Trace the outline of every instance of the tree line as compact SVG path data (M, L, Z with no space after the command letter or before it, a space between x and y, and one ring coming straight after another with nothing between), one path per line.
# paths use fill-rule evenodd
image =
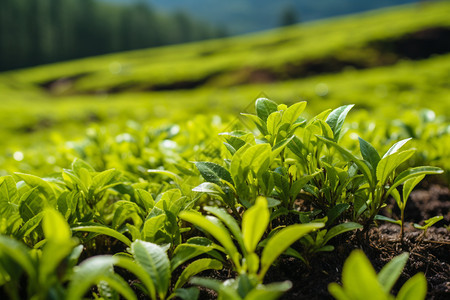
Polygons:
M197 20L182 12L168 13L158 12L144 3L136 3L129 5L116 5L94 0L0 0L0 71L107 53L185 42L224 36L226 32L222 29L214 27Z

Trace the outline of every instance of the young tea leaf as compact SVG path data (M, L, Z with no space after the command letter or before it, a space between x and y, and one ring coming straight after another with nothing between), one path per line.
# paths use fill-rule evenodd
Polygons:
M204 179L209 182L215 183L216 184L220 184L221 180L224 180L233 183L230 173L223 167L217 164L210 162L195 162L195 165Z
M374 147L368 142L359 137L360 151L364 160L366 160L371 166L374 171L375 171L380 160L381 159L378 153Z
M388 263L382 268L378 274L378 280L381 285L386 293L390 293L391 290L401 274L410 254L404 253L399 255L395 257Z
M296 241L302 237L310 232L323 227L325 225L322 223L310 223L308 224L299 224L291 225L281 230L272 236L267 243L263 250L261 258L261 270L258 276L261 281L270 267L275 260L288 248Z
M411 149L412 150L407 150L400 152L396 152L390 155L383 157L378 164L376 171L376 176L379 182L383 185L385 184L389 176L393 171L414 154L415 150Z
M396 300L423 300L426 298L427 288L427 282L425 277L422 273L418 273L412 277L403 285L398 294Z
M306 101L301 101L303 102L298 102L290 106L284 111L282 119L282 123L286 123L290 125L290 126L296 122L305 108L307 104Z
M406 138L408 139L404 139L396 143L384 154L382 158L384 158L390 155L395 153L407 143L412 138Z
M212 221L197 213L189 211L183 211L179 214L179 218L183 220L191 223L201 228L211 234L226 250L231 259L235 265L237 269L240 269L239 253L231 238L230 234L227 230L212 222Z
M143 267L151 277L160 298L164 299L169 287L171 274L170 269L170 262L167 255L165 250L161 246L151 243L138 240L132 243L130 252L132 253L136 263Z
M124 235L117 231L108 227L99 225L92 225L94 226L88 225L90 226L77 226L70 229L73 231L80 231L93 232L98 234L102 234L110 236L122 242L128 246L132 245L131 244L131 241Z
M348 223L343 223L335 226L330 229L324 237L323 244L325 244L331 239L336 236L345 232L357 229L361 229L363 226L357 223L351 222L346 222Z
M223 266L221 262L215 259L203 258L204 259L199 259L193 262L186 267L178 278L178 279L174 287L174 289L180 288L193 276L203 271L212 269L214 270L218 270L222 269Z
M333 132L334 136L334 140L336 143L339 139L343 124L348 113L353 107L355 105L351 104L353 105L348 105L342 106L332 111L328 116L325 122L329 125Z
M259 98L258 100L257 98L255 105L257 116L265 122L267 122L267 120L270 114L278 110L278 105L274 102L268 99L264 98Z
M245 247L248 253L253 253L255 250L258 243L262 237L267 228L269 221L270 214L267 205L267 200L263 197L258 197L255 204L246 211L243 216L242 223L242 231Z

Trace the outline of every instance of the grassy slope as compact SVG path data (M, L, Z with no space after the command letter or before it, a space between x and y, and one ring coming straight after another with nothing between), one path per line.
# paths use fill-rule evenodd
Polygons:
M207 78L215 74L233 73L246 67L276 69L285 64L325 57L332 55L344 58L364 61L372 59L373 53L362 53L358 51L370 42L395 38L424 28L436 26L450 26L450 4L444 2L439 4L403 7L396 9L384 10L320 22L309 23L299 26L232 38L196 43L114 54L29 69L5 74L21 84L33 84L45 82L65 76L87 75L76 81L73 92L81 92L102 90L131 83L137 87L146 87L156 84L169 84L177 81Z
M257 97L263 93L280 102L291 102L302 98L309 101L309 112L314 113L326 107L335 107L344 103L356 103L358 107L383 112L377 115L388 118L398 116L398 110L407 107L417 108L428 107L448 116L449 102L450 55L444 55L421 61L405 61L392 65L360 70L350 69L338 74L319 75L301 79L283 78L284 66L331 57L377 66L379 57L367 45L374 41L392 39L428 27L450 27L450 5L448 2L430 5L405 7L368 13L241 37L102 56L0 74L0 90L2 94L0 105L0 134L4 140L3 147L12 150L51 138L50 133L56 131L68 138L82 135L86 124L93 120L100 120L106 123L120 123L127 119L146 120L157 118L184 119L189 113L204 112L206 107L214 113L243 111ZM247 83L248 70L269 70L278 77L272 83ZM187 81L202 82L196 89L169 91L150 91L156 87ZM59 78L80 77L59 84L49 93L39 85ZM329 90L327 96L317 96L317 89L326 86ZM115 90L121 93L108 93Z

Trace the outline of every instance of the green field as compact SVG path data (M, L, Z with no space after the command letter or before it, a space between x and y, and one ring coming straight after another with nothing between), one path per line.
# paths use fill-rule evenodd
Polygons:
M194 114L203 113L223 115L254 109L247 106L260 96L266 96L279 102L292 103L299 100L308 100L308 114L350 103L356 104L355 111L369 111L373 121L384 123L396 118L409 119L411 110L430 109L447 122L450 115L450 58L449 54L434 55L412 60L401 46L425 30L450 30L450 3L442 2L384 10L312 23L250 35L196 43L107 55L4 73L0 74L0 113L3 160L10 160L12 153L29 149L43 149L66 140L82 138L87 127L94 122L110 126L115 133L123 129L125 121L131 120L155 126L168 122L183 122ZM356 112L350 118L358 116Z

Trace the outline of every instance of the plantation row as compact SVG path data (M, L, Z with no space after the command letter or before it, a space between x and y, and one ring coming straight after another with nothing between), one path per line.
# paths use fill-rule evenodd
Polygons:
M389 221L400 225L403 240L404 213L410 193L426 175L444 173L439 167L408 165L416 150L407 148L410 138L399 140L381 153L368 142L359 137L357 150L345 134L344 120L353 106L349 105L325 111L309 119L301 117L307 102L298 102L288 107L260 97L255 104L256 114L243 114L250 126L235 124L232 131L220 133L221 141L214 138L204 119L190 121L189 135L175 125L149 130L130 124L134 130L113 138L98 131L90 131L87 142L73 146L82 159L75 159L70 168L46 177L17 173L0 178L0 281L2 295L11 299L72 299L89 298L118 299L119 294L128 299L147 297L154 299L195 299L200 296L198 286L216 291L220 299L275 299L291 288L292 282L268 282L264 280L281 255L291 256L309 265L320 253L334 251L334 238L354 232L363 239L375 222ZM392 299L390 293L408 259L407 253L397 256L377 274L360 250L350 255L344 266L341 285L334 283L329 285L329 291L336 299L366 299L369 294L375 299ZM427 287L424 274L417 274L407 281L397 294L397 299L425 299ZM388 197L394 197L402 217L396 221L380 215L380 209L386 205ZM199 272L224 269L232 271L226 281L202 276ZM443 217L437 216L415 226L425 231Z

